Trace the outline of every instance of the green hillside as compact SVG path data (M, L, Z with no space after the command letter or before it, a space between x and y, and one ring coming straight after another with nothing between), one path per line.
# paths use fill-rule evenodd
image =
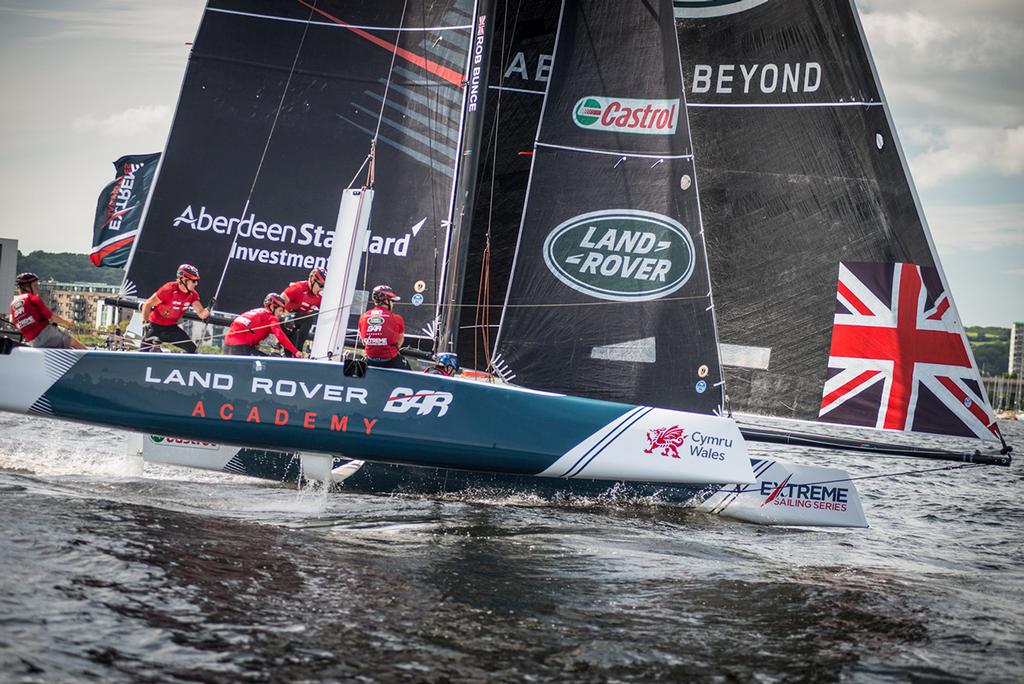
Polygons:
M87 254L63 253L52 253L39 250L26 255L18 251L17 272L31 271L35 273L43 280L54 280L60 282L88 282L118 285L123 281L124 269L94 267Z
M1010 329L1006 328L976 326L965 329L976 361L983 375L999 375L1006 374L1008 366Z

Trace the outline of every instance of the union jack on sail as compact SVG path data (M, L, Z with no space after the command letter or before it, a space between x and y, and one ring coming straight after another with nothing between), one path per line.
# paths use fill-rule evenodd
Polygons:
M845 262L840 264L836 307L829 361L819 419L828 422L893 430L971 436L991 440L998 436L998 428L983 389L962 327L956 317L938 272L934 268L905 263L892 264Z

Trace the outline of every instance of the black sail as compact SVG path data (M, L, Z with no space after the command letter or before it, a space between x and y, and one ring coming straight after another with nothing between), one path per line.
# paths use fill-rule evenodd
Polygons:
M552 67L533 156L528 192L494 359L495 367L512 381L533 388L710 413L720 407L722 395L711 298L671 2L618 2L574 0L563 3Z
M211 0L204 14L188 66L167 147L127 277L128 293L145 297L171 277L178 262L195 263L204 276L199 292L208 299L228 264L216 309L237 313L258 304L267 290L281 290L291 281L304 278L313 265L324 265L329 252L342 191L355 176L357 188L365 173L357 173L366 158L382 110L376 156L376 196L360 288L386 281L402 295L408 333L429 336L439 298L440 258L448 239L446 222L456 164L464 75L472 18L472 0L387 2L264 0ZM228 256L237 233L233 259Z
M543 0L512 0L497 3L481 158L476 187L476 196L463 292L461 321L457 349L465 365L476 368L485 368L490 359L510 276L522 217L535 142L545 90L550 77L554 41L560 13L560 3Z
M851 0L735 0L731 2L677 2L677 27L701 187L702 206L727 392L734 411L898 430L936 432L991 438L997 429L914 191Z

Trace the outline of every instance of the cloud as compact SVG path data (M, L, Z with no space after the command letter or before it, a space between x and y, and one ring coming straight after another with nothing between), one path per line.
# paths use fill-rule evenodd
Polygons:
M75 130L82 133L94 133L107 137L121 137L139 134L154 130L166 130L169 126L171 115L170 107L164 105L135 107L110 115L104 118L98 118L88 115L75 119L72 125Z
M81 41L108 42L116 53L117 46L129 43L146 45L144 58L163 68L179 68L184 42L193 41L205 3L201 0L175 0L171 2L127 2L123 0L81 0L64 7L55 7L38 4L0 7L0 17L5 15L15 21L31 21L43 30L32 31L31 40L66 44Z
M874 49L896 48L902 51L905 59L928 61L937 59L935 66L958 71L974 70L980 68L1000 68L1015 63L1024 52L1024 26L976 17L953 21L947 16L937 16L933 13L924 14L916 11L906 11L898 13L873 12L863 15L863 24Z
M992 249L1018 249L1024 247L1024 204L1018 203L965 206L933 206L927 212L928 221L939 251L979 252Z
M859 0L862 23L887 96L894 113L909 120L939 126L963 125L1012 127L1024 123L1024 56L1024 15L1019 0L973 0L969 2L942 0Z
M910 166L917 185L923 189L940 186L954 179L973 174L993 174L1005 176L1019 175L1024 171L1024 125L1012 128L948 127L936 138L932 138L929 150L910 159Z

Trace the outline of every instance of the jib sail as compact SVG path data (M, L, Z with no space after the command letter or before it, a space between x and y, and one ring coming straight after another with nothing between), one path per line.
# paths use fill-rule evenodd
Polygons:
M730 407L737 411L897 430L933 432L992 438L997 428L932 242L852 3L803 0L676 3L678 33L701 185L701 200Z
M402 294L408 333L417 334L435 319L440 273L439 258L448 239L446 221L455 171L464 75L471 25L471 0L396 3L211 0L204 14L189 63L159 176L127 274L127 293L145 297L171 277L178 262L195 263L205 277L199 292L209 298L223 269L228 269L216 303L219 310L240 312L261 301L267 290L279 290L327 261L342 192L360 168L376 133L376 197L360 285L389 284Z
M615 3L574 0L563 3L550 78L545 96L511 279L494 357L495 366L508 378L529 387L710 413L720 406L722 397L713 314L671 3Z

